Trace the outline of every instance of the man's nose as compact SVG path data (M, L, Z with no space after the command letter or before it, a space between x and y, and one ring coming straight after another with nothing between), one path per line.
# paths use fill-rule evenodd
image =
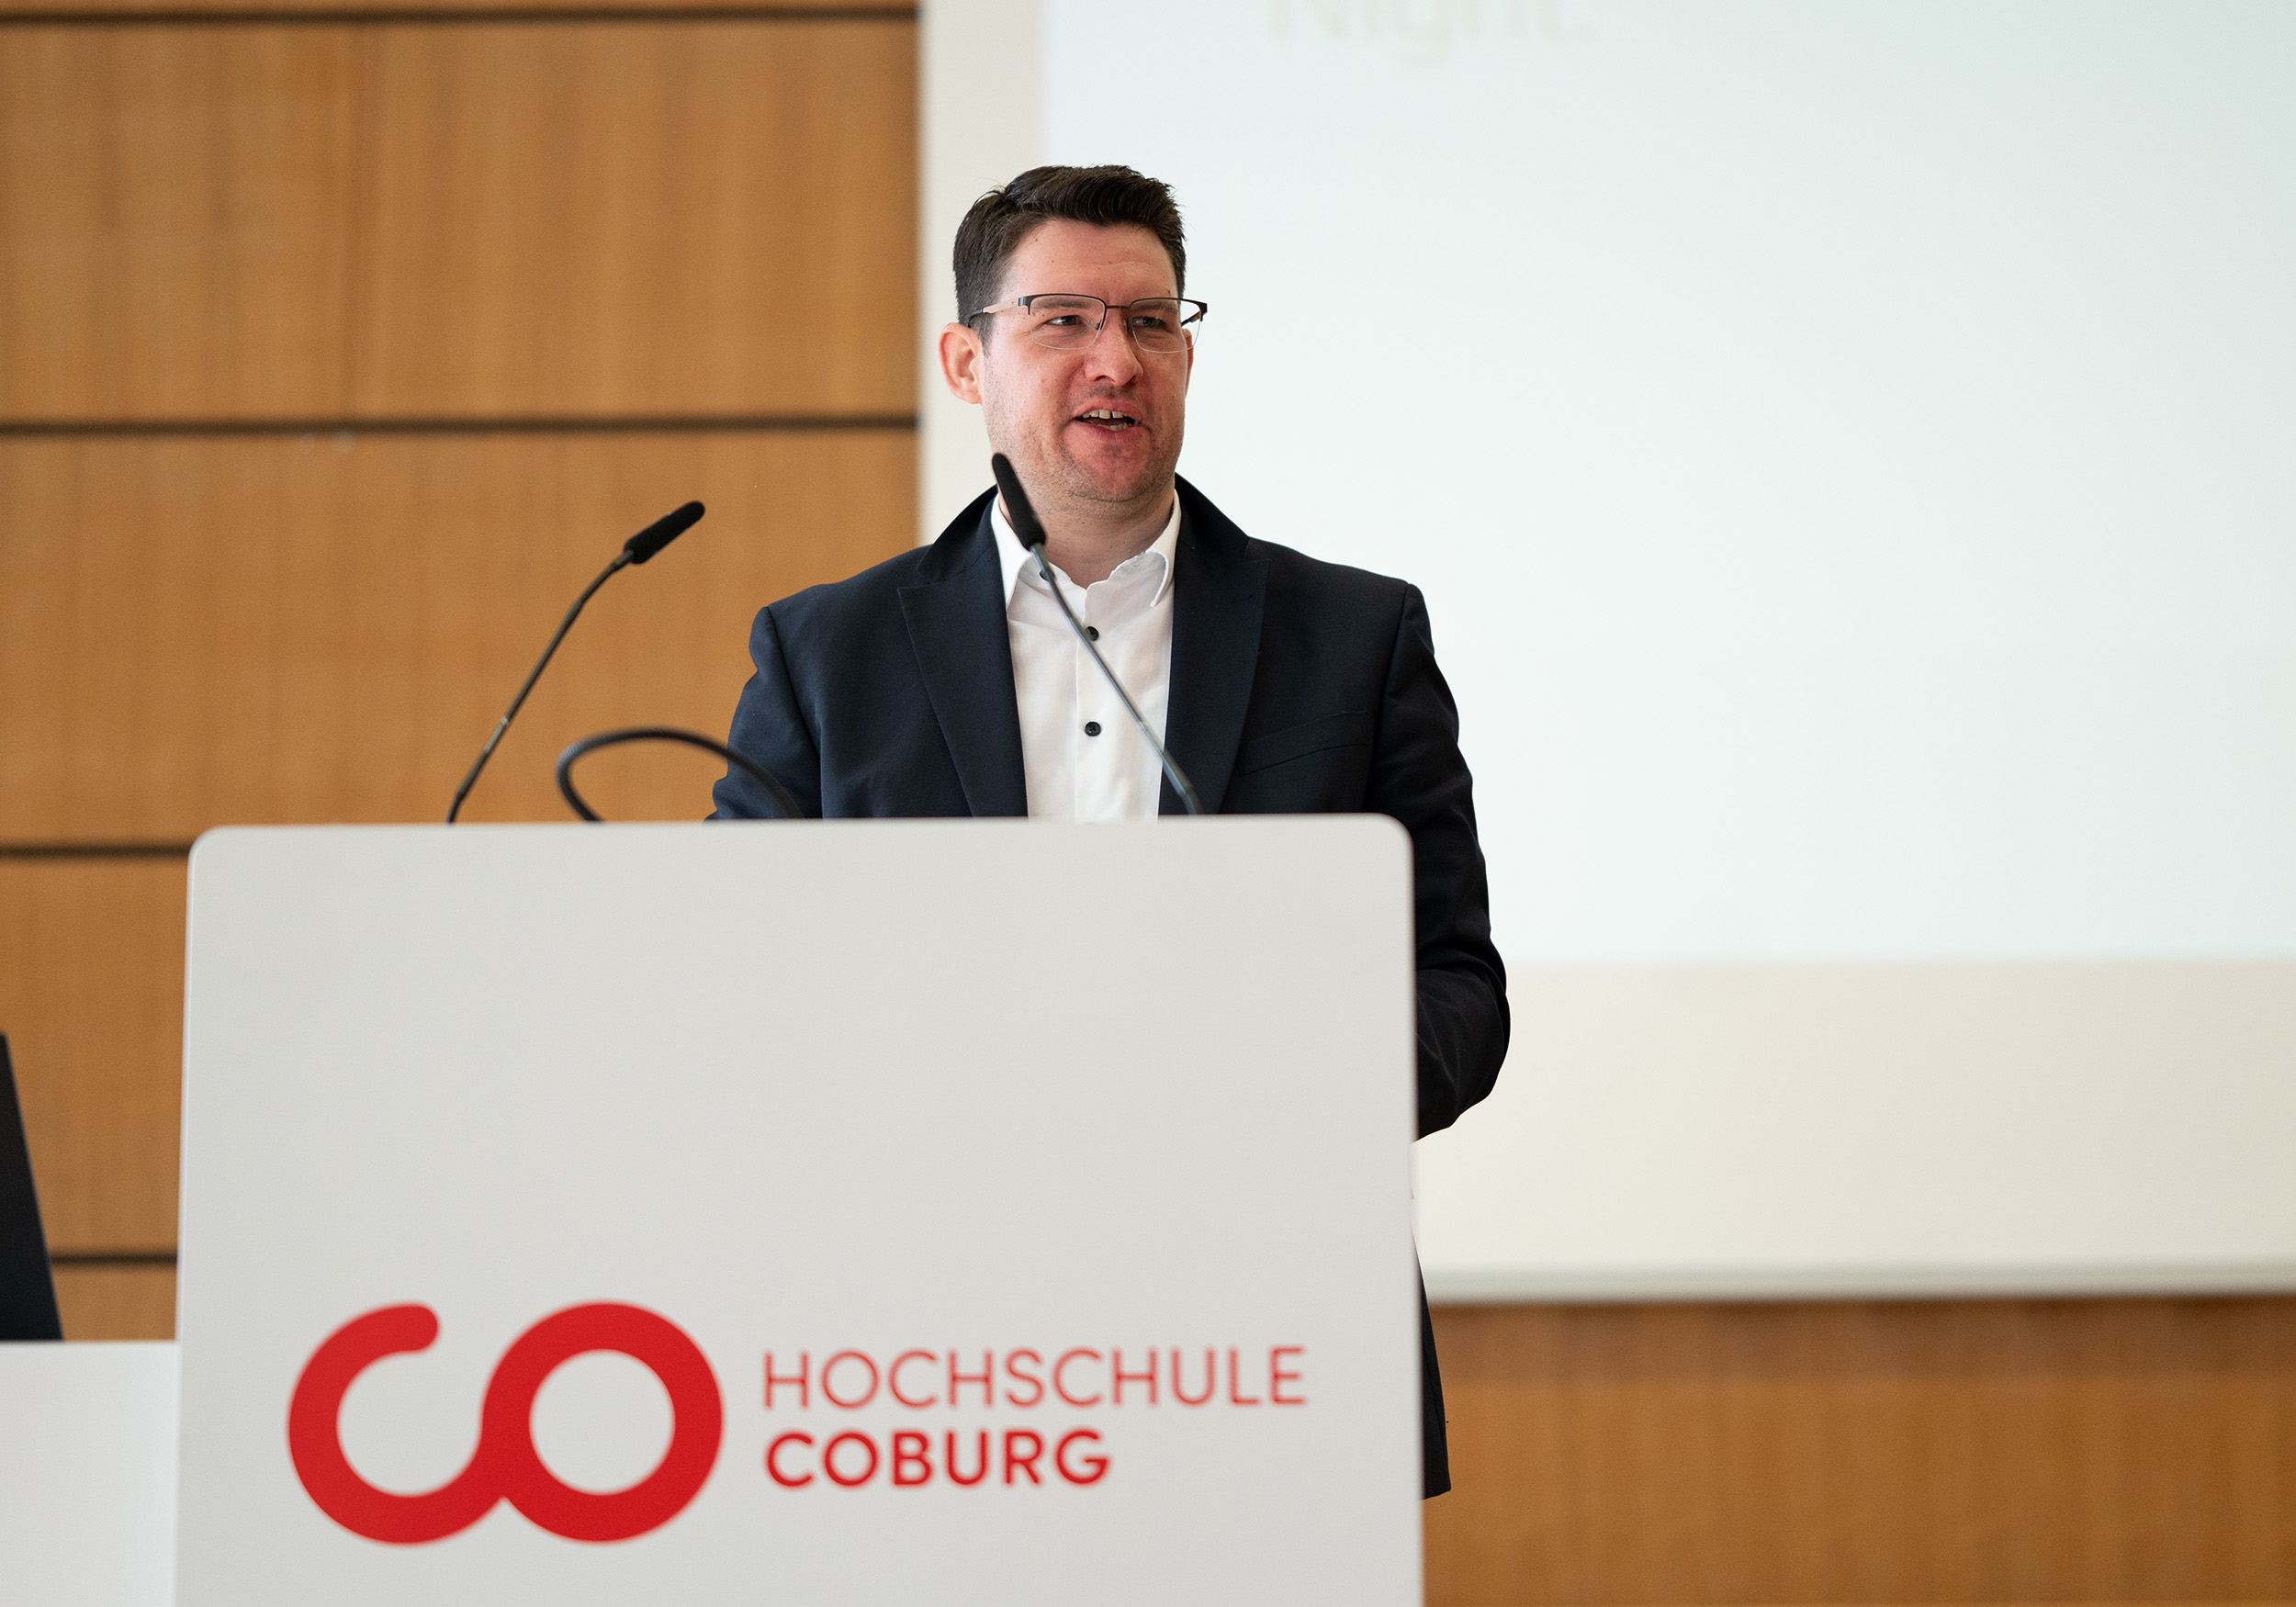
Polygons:
M1143 363L1123 310L1111 308L1106 314L1090 345L1086 349L1086 372L1096 376L1106 376L1122 383L1137 376Z

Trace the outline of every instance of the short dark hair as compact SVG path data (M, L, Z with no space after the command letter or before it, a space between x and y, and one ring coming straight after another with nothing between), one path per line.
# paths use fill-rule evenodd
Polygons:
M1185 245L1181 215L1168 185L1124 165L1047 166L1027 170L1001 188L985 193L973 203L956 231L953 257L958 319L962 320L992 303L1012 257L1029 234L1045 222L1060 219L1098 226L1137 225L1153 232L1164 248L1173 267L1176 293L1185 291Z

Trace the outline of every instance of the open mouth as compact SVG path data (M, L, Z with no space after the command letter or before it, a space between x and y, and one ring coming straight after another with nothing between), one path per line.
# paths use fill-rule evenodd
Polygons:
M1137 427L1138 421L1128 415L1109 409L1093 409L1079 414L1075 421L1112 432L1120 432Z

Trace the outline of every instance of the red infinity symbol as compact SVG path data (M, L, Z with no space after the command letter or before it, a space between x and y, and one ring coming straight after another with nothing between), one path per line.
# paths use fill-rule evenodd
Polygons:
M724 1410L718 1385L703 1354L681 1330L654 1312L621 1303L576 1306L546 1317L520 1335L499 1362L485 1391L478 1443L463 1472L437 1489L410 1496L372 1487L348 1464L337 1429L342 1400L358 1374L384 1356L426 1350L438 1336L438 1320L427 1306L403 1305L371 1311L344 1324L321 1345L298 1377L288 1413L288 1444L297 1473L315 1505L344 1528L371 1540L398 1545L426 1544L463 1531L505 1499L534 1523L562 1537L587 1542L614 1542L652 1531L682 1510L709 1478L721 1445ZM673 1414L671 1443L650 1475L619 1492L593 1493L568 1487L547 1470L532 1441L531 1414L540 1387L557 1366L578 1355L601 1350L629 1355L653 1371L669 1394Z

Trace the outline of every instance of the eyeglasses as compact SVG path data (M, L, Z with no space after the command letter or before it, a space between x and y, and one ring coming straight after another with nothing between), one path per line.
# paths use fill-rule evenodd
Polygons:
M1036 344L1058 350L1081 350L1093 344L1111 310L1123 315L1121 324L1144 353L1172 354L1184 349L1209 307L1204 301L1175 298L1150 298L1113 306L1096 297L1065 293L1039 293L976 310L963 320L968 324L982 317L1009 311L1021 313L1022 332Z

